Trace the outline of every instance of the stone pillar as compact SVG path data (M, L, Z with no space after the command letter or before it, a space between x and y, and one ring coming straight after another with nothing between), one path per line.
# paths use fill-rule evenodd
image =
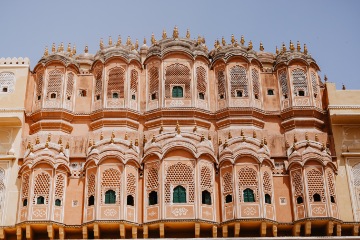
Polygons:
M299 224L295 224L293 227L292 232L293 236L299 236L300 234L301 225Z
M311 222L310 221L306 221L305 224L305 236L311 236Z
M352 230L353 236L358 236L359 230L359 226L358 225L354 225Z
M17 226L16 231L17 240L22 240L22 228L19 226Z
M82 231L83 239L88 239L88 231L87 226L83 226Z
M195 238L199 238L200 236L200 223L195 223Z
M125 225L124 224L120 224L119 226L120 230L120 238L123 239L125 238Z
M267 226L266 222L261 222L260 229L260 235L261 237L265 237L266 235Z
M212 230L212 236L213 238L217 238L217 226L213 225Z
M333 231L334 225L332 221L329 221L326 226L326 234L327 236L331 236L333 235Z
M0 239L5 239L6 238L6 234L4 228L0 228Z
M240 233L240 223L236 222L238 223L235 223L234 230L234 237L239 237Z
M64 227L60 226L59 229L59 238L60 240L64 240L66 236L65 234L65 230Z
M132 238L135 239L137 238L137 227L136 226L132 226Z
M94 230L93 228L94 234L94 239L99 239L100 237L100 231L98 223L94 223L94 228L93 226Z
M227 225L223 225L222 228L222 237L228 237L228 226Z
M33 238L33 232L30 225L26 225L26 239L28 240L32 240Z
M160 238L164 238L165 236L164 227L164 223L160 223L159 226L159 228Z
M336 236L341 236L342 232L342 229L341 224L338 223L336 226Z
M272 233L273 237L277 237L277 230L278 232L277 228L277 224L273 224L272 227Z
M52 240L54 239L54 229L53 225L49 224L48 226L47 224L47 231L49 239Z
M143 227L143 238L148 238L148 227L149 226L145 225Z

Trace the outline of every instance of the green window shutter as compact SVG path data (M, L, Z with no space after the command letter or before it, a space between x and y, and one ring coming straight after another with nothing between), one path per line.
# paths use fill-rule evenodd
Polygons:
M172 97L175 98L179 98L183 97L183 88L180 86L174 86L172 90Z
M181 186L178 186L174 188L173 195L173 203L186 203L186 192L185 188Z
M253 190L252 190L248 188L243 191L244 198L244 202L255 202Z

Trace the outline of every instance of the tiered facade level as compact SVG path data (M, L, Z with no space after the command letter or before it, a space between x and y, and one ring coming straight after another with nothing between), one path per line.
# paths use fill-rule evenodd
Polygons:
M100 49L95 55L88 52L77 54L75 48L53 45L50 54L47 49L32 72L26 71L27 84L22 103L25 113L24 122L9 130L23 135L18 157L5 157L7 165L0 169L0 222L0 239L77 238L135 238L168 237L192 237L351 235L358 234L358 204L353 202L353 211L340 204L348 201L343 185L335 184L338 168L333 138L327 112L328 100L326 88L318 75L319 68L314 59L298 43L296 47L291 42L289 50L284 46L274 54L265 51L261 43L260 51L254 51L251 41L246 46L243 36L239 42L232 36L230 43L216 41L214 50L208 51L204 38L191 39L189 31L183 38L175 27L171 38L164 32L161 40L151 36L151 46L134 44L129 37L124 45L119 38L114 45L112 39L105 45L101 39ZM0 98L26 87L15 85L22 76L7 66L0 65ZM359 171L357 165L347 171L355 180L348 182L360 189ZM4 204L18 204L10 207L17 216L5 216ZM7 184L18 190L7 194ZM11 177L18 177L16 184L8 182ZM5 124L8 117L1 116L0 124Z

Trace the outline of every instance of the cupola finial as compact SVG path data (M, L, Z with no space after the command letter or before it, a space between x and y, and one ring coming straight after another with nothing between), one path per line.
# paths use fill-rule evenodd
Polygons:
M260 42L260 49L259 47L260 51L264 51L264 47L262 42Z

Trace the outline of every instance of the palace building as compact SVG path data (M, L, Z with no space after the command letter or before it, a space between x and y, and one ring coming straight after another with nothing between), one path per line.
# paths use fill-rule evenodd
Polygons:
M151 35L151 43L133 43L129 37L123 43L120 37L114 43L110 36L107 45L101 39L99 51L92 55L86 46L84 53L77 54L75 46L61 44L47 49L31 72L28 59L0 59L0 220L0 239L50 239L216 237L329 236L358 236L360 221L360 110L359 91L336 90L334 84L322 82L318 74L320 69L305 45L290 42L289 48L284 45L274 53L266 52L261 42L259 51L254 50L251 40L246 44L244 38L216 41L213 49L208 50L203 37L191 38L189 30L183 37L175 26L171 36L164 31L160 40Z

